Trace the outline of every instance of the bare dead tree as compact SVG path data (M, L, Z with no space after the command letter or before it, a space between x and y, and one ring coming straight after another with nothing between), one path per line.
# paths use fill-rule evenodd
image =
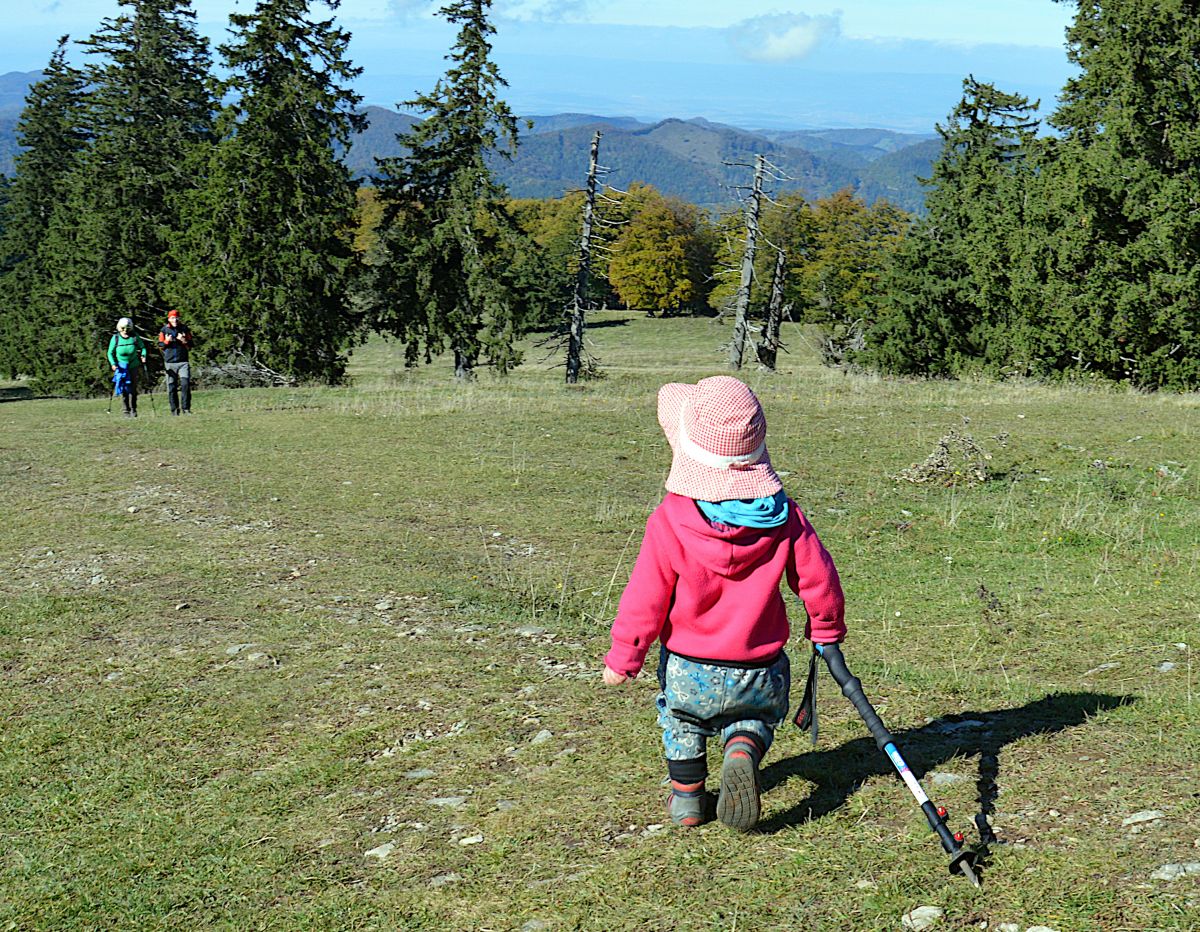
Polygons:
M734 370L740 370L742 365L748 328L747 318L753 278L756 246L759 231L758 227L763 195L763 176L765 172L765 157L759 153L755 160L755 171L752 191L747 204L747 225L746 244L743 252L740 284L736 299L733 335L729 351L729 365Z
M757 349L757 355L761 365L772 372L776 369L777 357L780 346L780 335L783 312L783 294L786 272L787 258L784 250L776 246L776 259L772 277L770 298L768 303L767 316L760 342Z
M590 284L592 227L595 208L599 145L602 134L596 130L591 145L588 178L583 212L582 229L578 259L578 266L573 295L570 317L566 372L566 384L577 384L582 363L583 346L588 289Z

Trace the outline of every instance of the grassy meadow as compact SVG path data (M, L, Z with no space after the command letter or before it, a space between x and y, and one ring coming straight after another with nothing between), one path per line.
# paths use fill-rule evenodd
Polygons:
M1165 879L1163 865L1200 863L1200 397L1016 384L888 381L824 370L795 328L779 373L743 372L766 406L772 459L836 560L847 595L847 659L933 797L971 842L994 835L980 890L946 872L946 860L915 805L826 673L821 684L819 746L787 724L765 763L763 824L744 837L715 824L678 831L666 819L652 661L634 684L606 690L598 677L612 614L670 462L653 406L659 384L723 373L725 330L708 320L598 314L589 335L607 378L570 389L536 346L511 377L454 385L448 364L405 372L399 346L375 341L355 353L350 387L196 392L192 418L169 418L165 396L143 396L136 422L106 412L106 399L0 402L0 929L893 930L918 905L942 909L936 929L1200 930L1200 870ZM990 453L987 482L897 480L953 429ZM799 701L809 648L793 641L793 702Z

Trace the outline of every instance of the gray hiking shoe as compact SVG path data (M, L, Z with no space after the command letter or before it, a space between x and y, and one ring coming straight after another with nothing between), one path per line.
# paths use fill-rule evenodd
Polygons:
M712 796L701 788L697 793L682 793L673 789L666 799L666 807L673 824L683 827L693 827L712 821Z
M752 748L748 742L734 739L726 745L721 775L720 791L716 807L716 816L724 824L737 831L746 832L753 828L758 822L761 810L756 748Z

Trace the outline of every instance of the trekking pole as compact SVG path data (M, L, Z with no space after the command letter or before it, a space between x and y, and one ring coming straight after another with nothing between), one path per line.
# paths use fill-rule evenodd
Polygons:
M920 806L933 830L937 835L945 852L950 856L949 872L963 874L977 887L981 886L975 867L979 854L976 849L963 846L964 836L960 833L951 833L946 824L947 810L932 803L915 777L897 747L894 739L863 692L860 680L852 675L837 644L820 645L814 644L815 651L823 657L833 677L863 719L880 750L885 753Z
M144 363L138 367L144 385L147 389L146 393L149 397L153 414L157 417L157 412L154 398L153 385L151 382L147 368Z

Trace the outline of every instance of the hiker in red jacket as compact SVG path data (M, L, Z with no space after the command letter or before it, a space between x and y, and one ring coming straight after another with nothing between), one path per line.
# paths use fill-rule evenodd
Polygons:
M190 368L188 359L193 340L191 332L181 321L178 310L173 309L168 312L167 323L162 327L158 336L158 341L162 348L168 389L169 406L172 415L191 414Z
M615 686L639 674L651 644L660 641L658 710L671 786L666 806L675 825L696 826L710 819L710 796L705 792L707 739L720 735L724 756L715 814L722 823L742 832L754 827L760 815L758 768L789 708L790 668L784 648L791 632L779 584L785 575L790 589L801 599L809 619L804 635L818 643L838 643L845 637L844 599L834 562L800 509L786 496L766 450L766 420L755 393L734 377L716 376L692 384L667 384L658 393L658 420L674 453L664 500L649 518L641 549L612 626L612 647L604 659L603 682Z

